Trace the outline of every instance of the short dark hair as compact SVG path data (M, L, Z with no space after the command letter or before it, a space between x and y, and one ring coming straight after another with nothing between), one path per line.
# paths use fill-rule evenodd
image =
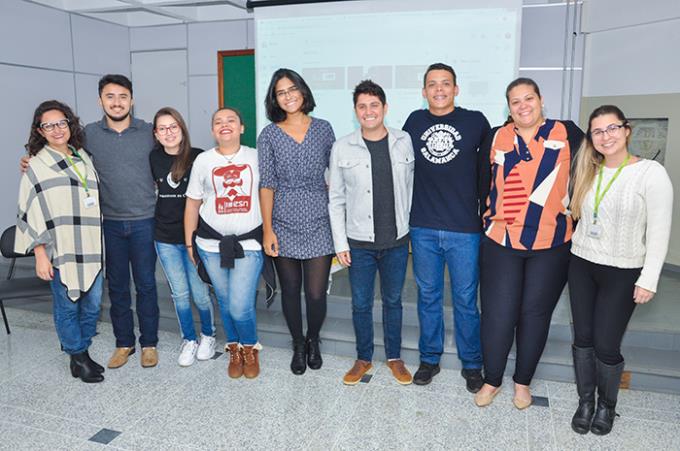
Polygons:
M79 118L67 104L54 100L49 100L41 103L34 112L33 118L29 135L29 139L26 145L26 149L31 156L35 156L47 143L46 138L39 133L41 119L44 113L52 110L56 110L62 112L68 121L70 136L68 143L77 150L83 148L84 138L84 132Z
M238 118L241 125L245 126L241 112L237 109L233 107L228 106L224 106L219 108L212 114L211 119L211 125L214 120L216 115L220 112L225 110L228 111L232 111Z
M386 96L384 91L381 86L371 80L362 80L355 88L353 94L353 100L354 106L356 106L359 95L364 94L371 95L379 98L379 99L384 106L386 103Z
M276 93L276 83L283 78L287 78L296 86L303 97L302 112L307 114L313 111L316 105L311 91L309 87L301 76L296 72L290 69L284 68L280 68L273 73L265 99L266 116L270 121L275 123L282 122L286 117L286 112L281 109L278 103Z
M99 96L101 96L103 90L106 85L111 84L115 84L124 87L130 91L130 96L133 97L133 92L132 83L129 78L124 75L120 74L106 74L99 80L98 87Z
M428 74L432 71L437 70L443 70L448 72L452 74L454 86L457 85L456 74L453 68L447 64L441 63L432 63L427 69L424 75L423 80L423 86L425 86Z
M533 79L525 77L521 77L514 80L507 86L506 91L506 101L509 102L509 92L516 87L522 85L527 85L532 87L535 92L538 96L538 97L542 97L540 91L539 87Z

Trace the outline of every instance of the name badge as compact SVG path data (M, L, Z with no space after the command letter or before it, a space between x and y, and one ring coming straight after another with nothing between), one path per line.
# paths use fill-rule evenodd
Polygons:
M97 200L96 198L91 196L87 196L83 201L85 208L91 208L97 205Z
M591 223L588 230L588 235L589 237L598 239L602 236L603 230L601 225L597 223Z

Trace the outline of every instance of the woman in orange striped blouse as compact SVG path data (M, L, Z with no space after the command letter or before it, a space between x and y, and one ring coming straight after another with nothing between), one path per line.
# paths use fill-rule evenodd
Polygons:
M542 99L538 85L529 78L519 78L508 85L506 93L511 119L507 124L493 130L482 151L489 152L490 170L479 172L491 178L486 187L489 192L483 217L485 236L482 242L480 260L480 279L482 316L481 333L486 383L475 396L475 403L481 407L490 404L500 389L508 355L514 340L516 344L515 382L513 403L519 410L529 407L532 401L529 386L546 342L552 314L566 282L573 224L567 210L569 199L568 191L571 160L583 137L583 133L573 122L545 119L542 113Z

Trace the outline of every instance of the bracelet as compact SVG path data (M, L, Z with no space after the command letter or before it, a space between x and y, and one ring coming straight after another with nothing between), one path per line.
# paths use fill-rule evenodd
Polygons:
M190 245L185 245L186 248L191 248L194 246Z

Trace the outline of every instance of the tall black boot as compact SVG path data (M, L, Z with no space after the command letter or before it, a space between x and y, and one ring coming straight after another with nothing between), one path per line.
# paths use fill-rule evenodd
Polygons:
M615 410L620 383L624 365L623 361L615 365L607 365L596 358L596 368L598 392L598 399L596 411L591 426L591 432L598 435L606 435L611 431L616 414Z
M305 372L307 367L306 362L306 347L304 341L294 341L293 346L293 354L290 366L291 370L293 374L300 375Z
M88 362L96 371L100 373L104 373L105 371L104 367L99 364L93 360L89 354L88 350L87 349L84 353L86 358Z
M579 397L579 405L572 419L571 426L574 431L580 434L585 434L590 430L595 408L596 366L594 348L590 347L586 348L580 348L572 345L573 359L577 390Z
M85 352L79 354L71 355L70 366L71 373L73 377L78 378L87 383L95 383L102 382L104 379L103 375L96 370L89 362L85 355Z
M310 369L317 370L321 368L323 362L322 357L320 351L320 340L317 336L317 338L307 338L306 342L307 364Z

